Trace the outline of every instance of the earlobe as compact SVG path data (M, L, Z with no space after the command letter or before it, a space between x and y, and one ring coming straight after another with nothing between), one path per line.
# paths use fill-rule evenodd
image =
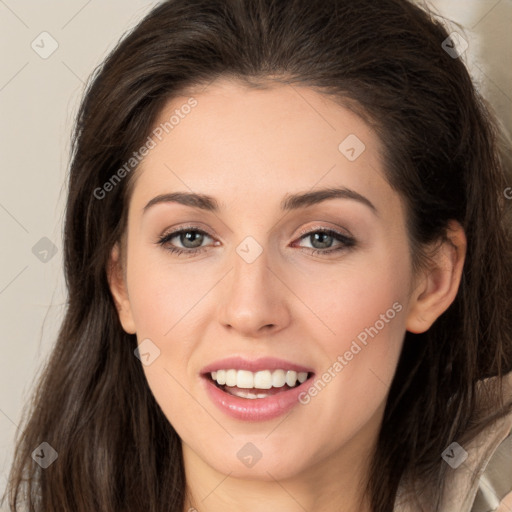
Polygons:
M460 285L466 252L467 243L465 234L461 225L455 221L450 221L445 238L433 257L433 264L424 274L419 284L414 291L410 302L406 325L408 331L414 333L421 333L427 331L439 316L446 311L455 299Z
M118 313L119 318L123 328L128 334L136 334L136 329L131 310L131 307L127 290L126 281L123 272L119 245L117 242L112 249L107 271L108 282Z

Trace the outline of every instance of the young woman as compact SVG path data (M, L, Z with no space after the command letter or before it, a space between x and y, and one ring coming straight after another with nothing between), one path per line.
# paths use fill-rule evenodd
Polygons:
M156 7L117 47L93 78L78 116L70 175L64 242L69 303L66 317L19 441L8 494L11 510L91 512L192 511L420 511L468 512L478 506L477 492L485 466L503 447L512 426L509 377L512 370L512 259L505 170L497 149L495 125L444 27L407 0L170 0ZM512 489L510 475L500 483L500 491Z

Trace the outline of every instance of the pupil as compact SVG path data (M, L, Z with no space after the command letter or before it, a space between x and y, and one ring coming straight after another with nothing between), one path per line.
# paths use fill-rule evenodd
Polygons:
M332 238L332 236L326 233L315 233L313 236L313 241L312 245L315 247L315 243L314 242L317 242L320 237L320 244L324 244L320 247L318 248L324 248L330 246L330 243L326 243L324 238L324 241L322 241L323 237L327 238L328 242L330 242Z
M186 247L190 248L194 248L200 246L202 242L202 236L204 236L196 231L192 231L190 232L186 232L181 235L181 243ZM193 246L187 246L188 242L192 242Z

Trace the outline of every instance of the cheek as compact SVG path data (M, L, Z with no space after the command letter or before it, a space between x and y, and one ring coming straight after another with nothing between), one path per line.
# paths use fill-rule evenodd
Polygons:
M132 313L138 334L163 340L172 338L174 332L182 323L186 323L189 319L188 315L195 307L208 288L208 279L203 271L198 271L194 265L190 266L181 262L176 262L176 257L166 253L164 249L151 247L145 247L142 242L139 246L133 247L128 264L128 289Z
M394 339L400 341L405 328L405 320L400 312L405 310L410 282L410 266L407 258L406 245L402 243L393 247L382 245L378 250L356 253L338 266L334 265L330 268L318 266L311 267L308 274L302 273L299 278L288 277L294 284L294 293L303 299L310 313L305 314L301 321L307 323L312 331L316 325L318 339L331 362L339 355L350 349L352 341L358 339L362 346L370 340L376 339L383 340L375 344L371 353L378 357L393 348Z
M316 282L315 287L310 286L307 293L308 303L316 314L309 322L310 333L314 332L313 325L324 334L315 338L322 349L322 370L315 383L301 398L301 403L309 410L308 415L316 419L316 423L324 425L332 439L341 440L356 434L370 419L382 405L385 400L394 375L401 350L405 331L409 278L407 260L403 261L400 272L396 272L398 257L391 251L381 251L379 260L372 261L371 257L364 261L359 260L360 267L343 270L338 279L320 275L312 276L311 282ZM299 293L306 294L306 285Z
M202 299L218 280L217 274L206 272L205 267L200 271L194 271L194 265L179 263L169 263L170 256L161 251L139 247L133 247L128 259L128 290L133 318L137 329L137 336L139 344L148 338L157 347L158 355L151 364L142 366L144 371L148 384L155 399L162 409L167 418L182 438L190 430L191 416L195 418L194 425L199 426L203 411L189 393L196 393L192 364L194 353L203 337L204 329L201 323L208 314L204 308L208 301ZM205 429L211 428L211 424L206 421Z

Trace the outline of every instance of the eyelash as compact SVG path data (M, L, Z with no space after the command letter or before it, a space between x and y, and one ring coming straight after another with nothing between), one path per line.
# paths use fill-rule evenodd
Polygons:
M313 254L320 254L324 255L338 252L352 248L356 245L355 239L331 229L321 228L310 230L305 230L300 233L299 240L317 233L328 234L343 244L335 248L326 250L302 247L302 249L307 249ZM185 254L189 257L204 251L208 247L200 247L193 249L184 249L172 246L165 246L170 240L181 234L191 232L198 233L213 238L210 234L195 226L188 226L164 235L158 238L157 244L163 247L168 251L177 255Z

